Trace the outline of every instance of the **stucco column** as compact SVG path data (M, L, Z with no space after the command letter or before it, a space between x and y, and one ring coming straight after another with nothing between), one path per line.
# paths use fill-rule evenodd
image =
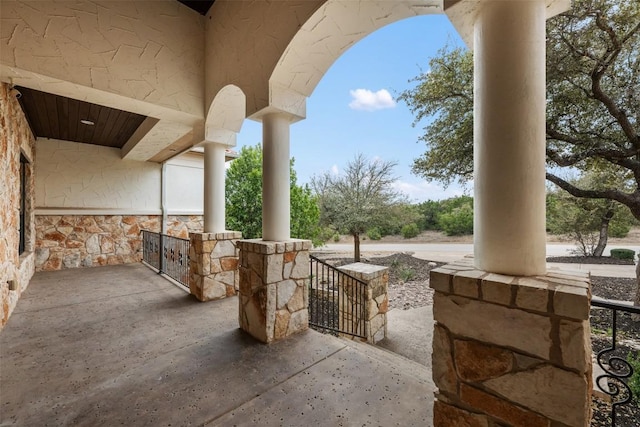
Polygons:
M225 145L209 141L204 142L204 233L220 233L225 231Z
M516 1L483 1L474 28L475 103L474 112L474 170L475 211L474 238L475 265L481 270L518 276L544 274L546 270L545 256L545 0Z
M290 134L289 130L290 122L287 115L280 113L270 113L262 116L263 134L263 191L262 232L263 240L270 241L282 241L290 239L290 150L289 144Z

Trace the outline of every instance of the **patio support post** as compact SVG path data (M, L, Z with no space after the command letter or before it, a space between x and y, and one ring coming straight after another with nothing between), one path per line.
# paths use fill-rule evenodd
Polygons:
M434 291L433 379L437 388L433 424L437 427L468 425L587 426L590 420L592 381L592 353L590 337L590 275L545 269L545 36L546 0L527 0L519 1L487 0L472 2L456 2L448 14L468 23L473 16L474 52L474 213L474 260L465 259L430 271L430 286Z
M220 233L225 232L225 145L210 141L205 141L204 146L204 233Z
M190 254L189 258L190 268L189 286L191 294L201 301L217 300L235 295L239 286L239 275L238 271L239 253L237 247L237 241L243 236L238 231L225 231L225 154L227 145L209 141L204 141L204 232L190 232Z
M268 113L262 117L263 131L263 207L262 232L263 240L270 241L285 241L290 239L290 166L289 131L290 121L288 116L282 113Z
M518 276L546 274L545 250L545 45L545 0L519 2L491 1L481 3L480 10L474 26L474 171L475 198L474 251L475 266L481 270Z
M290 140L289 127L293 116L289 114L271 109L261 116L263 126L263 188L262 239L242 240L237 243L240 251L239 282L239 322L241 329L264 343L271 343L308 329L308 299L309 253L311 241L290 238Z

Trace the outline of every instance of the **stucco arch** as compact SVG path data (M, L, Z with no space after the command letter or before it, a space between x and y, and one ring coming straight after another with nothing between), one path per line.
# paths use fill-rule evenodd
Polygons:
M268 2L264 1L256 2L228 0L218 0L212 6L206 18L205 39L206 50L205 57L205 105L210 105L215 97L223 87L232 84L241 89L246 95L246 118L269 106L269 78L283 53L296 33L310 17L327 0L293 0Z
M246 97L244 93L238 86L232 85L226 85L216 95L211 104L208 111L205 123L205 138L206 140L233 146L236 144L236 134L240 131L243 122L246 116Z
M442 2L438 0L406 1L356 1L328 0L307 20L290 42L275 68L269 80L272 102L285 98L280 92L287 92L309 97L330 66L349 48L363 38L380 28L397 21L414 16L443 13Z

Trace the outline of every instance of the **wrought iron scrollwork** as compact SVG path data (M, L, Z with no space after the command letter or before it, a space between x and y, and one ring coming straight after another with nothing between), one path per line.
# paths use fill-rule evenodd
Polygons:
M616 415L616 407L630 403L633 396L630 388L622 379L630 378L633 374L633 369L627 361L619 357L611 355L607 358L608 355L615 350L615 340L614 345L610 348L605 349L599 352L597 356L597 363L603 370L605 374L598 376L595 381L598 387L601 391L611 397L612 413L611 412L612 425L615 426Z
M605 394L611 397L611 425L616 427L616 411L617 407L630 403L633 398L633 394L625 379L630 378L633 374L633 367L624 359L613 354L616 349L617 343L617 319L618 311L630 313L640 313L640 308L622 305L614 302L594 299L591 304L596 307L605 308L611 310L612 316L612 342L611 347L601 350L597 355L597 362L600 367L605 373L596 377L595 382L598 388Z

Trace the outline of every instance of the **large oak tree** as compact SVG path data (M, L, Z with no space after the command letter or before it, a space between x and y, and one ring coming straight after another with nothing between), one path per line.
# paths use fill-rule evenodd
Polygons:
M547 179L574 197L614 201L628 207L634 217L640 220L640 2L625 0L575 0L572 9L547 21L547 112L546 129ZM413 163L413 172L430 180L436 180L447 185L454 181L468 181L473 175L473 67L472 54L460 48L443 50L429 62L430 69L413 80L418 84L398 97L407 103L416 118L414 125L425 118L433 118L421 139L427 146L427 151ZM580 174L588 173L597 176L596 180L573 180L566 178L565 170ZM582 187L580 182L597 182L598 186Z

